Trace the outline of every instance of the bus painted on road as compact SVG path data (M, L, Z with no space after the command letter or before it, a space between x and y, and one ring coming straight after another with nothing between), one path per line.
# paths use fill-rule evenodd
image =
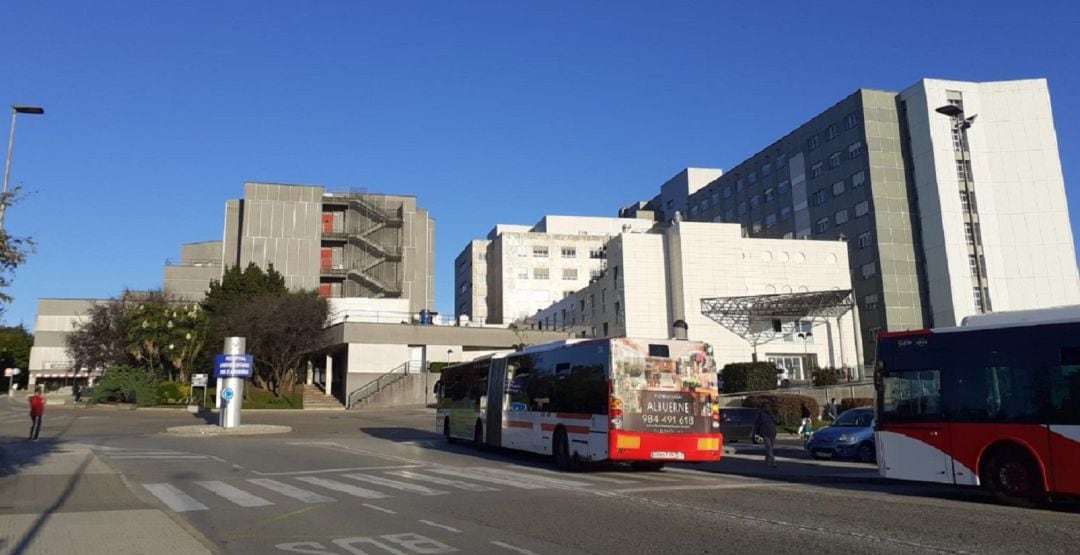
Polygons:
M561 469L571 469L584 461L626 461L644 469L659 469L668 461L719 461L722 448L717 401L717 374L710 348L704 343L691 341L612 338L587 340L568 340L483 358L445 368L439 381L436 429L449 440L470 440L478 447L500 447L551 455Z
M1080 306L968 317L960 327L880 334L875 379L877 399L876 442L880 474L884 477L986 487L1003 501L1027 505L1050 497L1080 494Z

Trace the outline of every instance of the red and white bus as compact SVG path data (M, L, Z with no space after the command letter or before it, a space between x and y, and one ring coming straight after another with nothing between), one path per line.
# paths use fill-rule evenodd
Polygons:
M586 461L625 461L643 469L659 469L668 461L718 461L722 451L719 416L714 404L717 395L716 368L707 344L693 341L615 338L590 340L568 340L451 366L444 369L437 390L439 395L436 429L449 440L469 439L478 447L501 447L552 455L560 469L569 470Z
M1000 313L968 317L960 327L880 334L875 380L877 396L876 445L880 472L883 477L986 487L1004 501L1028 505L1050 497L1080 494L1080 306L1064 308Z

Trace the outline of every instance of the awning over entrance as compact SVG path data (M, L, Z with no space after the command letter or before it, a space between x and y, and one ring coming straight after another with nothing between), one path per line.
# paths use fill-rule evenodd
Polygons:
M802 293L754 295L749 296L705 298L701 300L702 314L743 338L755 346L794 332L799 321L820 318L837 318L854 308L852 289Z

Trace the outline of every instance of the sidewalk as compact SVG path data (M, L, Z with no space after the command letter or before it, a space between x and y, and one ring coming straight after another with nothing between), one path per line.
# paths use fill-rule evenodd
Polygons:
M696 465L694 469L723 474L728 474L800 483L883 483L888 481L879 476L876 465L846 461L812 459L802 445L802 441L795 436L779 438L774 450L777 464L777 468L769 468L764 461L764 446L745 443L728 444L724 446L724 454L720 462Z
M121 477L86 448L67 444L51 439L38 441L10 440L0 443L0 497L5 503L0 509L0 553L38 554L77 553L84 555L167 553L188 554L207 554L212 552L191 533L160 510L150 508L130 491Z

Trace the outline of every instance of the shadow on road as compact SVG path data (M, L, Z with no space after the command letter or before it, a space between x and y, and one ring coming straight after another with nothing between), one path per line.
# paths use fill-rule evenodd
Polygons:
M72 475L62 493L53 504L48 507L37 519L31 527L15 545L11 551L12 554L17 555L25 553L27 549L33 542L52 515L62 508L81 480L87 467L94 458L91 456L87 456Z

